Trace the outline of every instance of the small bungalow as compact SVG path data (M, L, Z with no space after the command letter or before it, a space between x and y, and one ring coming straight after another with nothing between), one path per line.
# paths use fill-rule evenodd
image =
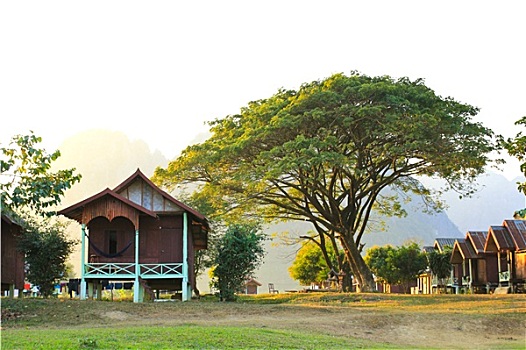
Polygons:
M245 294L250 295L254 295L258 294L258 287L262 286L262 284L253 278L249 278L245 283Z
M498 273L496 267L497 258L496 254L484 252L484 246L488 235L488 231L468 231L464 240L457 240L453 248L451 259L451 263L457 267L453 270L455 274L454 278L459 281L462 289L468 290L472 293L489 293L489 289L496 285L498 281Z
M93 297L93 289L96 287L100 297L103 284L113 281L129 281L133 282L134 302L143 302L145 294L151 298L155 298L153 291L167 290L175 292L184 301L190 299L195 280L193 264L196 250L207 249L209 225L207 220L202 214L180 202L159 188L138 169L135 173L112 190L108 188L78 203L59 211L60 214L81 223L81 270L80 299L86 299L86 286L89 297Z
M411 294L432 294L437 293L442 285L437 277L432 272L429 267L419 275L416 282L416 285L411 287ZM447 247L453 248L456 238L436 238L433 246L424 246L422 249L424 253L428 254L434 251L444 252ZM451 276L445 281L444 281L446 289L452 290L457 292L458 284L454 278L454 271L452 271Z
M523 220L504 220L502 226L490 226L484 248L484 252L496 254L499 287L509 287L512 292L524 292L524 285L526 282L526 222Z
M18 289L19 296L23 296L24 282L25 277L24 268L24 256L22 252L17 251L17 237L22 233L22 227L18 224L8 215L2 214L1 219L1 287L2 295L5 291L9 291L9 296L14 297L15 293L15 289Z

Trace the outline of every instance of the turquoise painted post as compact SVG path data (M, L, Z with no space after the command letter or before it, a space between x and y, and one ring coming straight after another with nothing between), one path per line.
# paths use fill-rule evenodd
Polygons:
M139 278L140 274L139 257L139 231L140 230L136 229L135 234L135 271L134 292L134 302L136 303L140 302L140 291Z
M86 229L86 225L82 223L82 227L81 231L82 235L81 240L81 274L80 295L80 300L85 300L86 298L86 291L85 270L85 243Z
M182 301L186 301L190 299L188 281L189 277L188 268L188 219L187 214L185 211L183 214L183 262L182 271L183 275L182 286Z

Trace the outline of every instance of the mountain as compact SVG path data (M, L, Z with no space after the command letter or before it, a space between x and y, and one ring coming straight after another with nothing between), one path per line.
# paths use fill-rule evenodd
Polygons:
M520 179L510 181L502 175L494 172L490 172L481 176L477 179L478 191L470 197L465 197L459 198L458 193L450 192L444 194L443 198L449 207L446 211L449 218L459 227L460 231L464 234L469 230L486 230L492 225L501 225L503 220L513 218L514 211L525 208L525 196L518 191L516 181L524 181Z

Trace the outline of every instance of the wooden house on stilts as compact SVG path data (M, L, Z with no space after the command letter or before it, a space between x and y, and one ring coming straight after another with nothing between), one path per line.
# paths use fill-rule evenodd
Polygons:
M1 292L9 291L9 296L13 298L16 289L18 289L19 296L22 296L24 285L25 274L24 269L24 254L17 250L17 238L22 232L22 227L17 223L8 215L2 214L1 217L1 227L0 231L1 237Z
M207 220L202 214L180 202L160 189L139 170L137 171L113 190L107 189L67 208L63 209L59 213L80 223L82 228L81 241L81 277L80 298L92 297L94 288L100 292L104 283L110 281L133 281L134 302L142 302L146 293L153 296L152 290L164 290L179 291L183 302L190 299L195 280L193 264L196 250L207 249L207 242L209 227Z

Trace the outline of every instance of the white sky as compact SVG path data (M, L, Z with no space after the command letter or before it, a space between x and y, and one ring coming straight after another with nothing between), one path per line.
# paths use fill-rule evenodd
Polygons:
M198 134L209 129L203 122L235 113L249 101L269 97L282 87L296 89L304 82L321 79L338 72L348 73L353 69L369 75L390 75L394 77L424 78L427 85L438 93L481 108L477 121L505 136L515 136L514 121L526 115L526 45L526 2L521 1L157 1L3 1L0 5L0 142L5 143L14 135L32 130L44 139L44 144L53 151L66 139L85 129L102 128L122 131L132 139L141 139L170 158L177 156ZM506 174L509 178L520 174L517 163L511 162Z

